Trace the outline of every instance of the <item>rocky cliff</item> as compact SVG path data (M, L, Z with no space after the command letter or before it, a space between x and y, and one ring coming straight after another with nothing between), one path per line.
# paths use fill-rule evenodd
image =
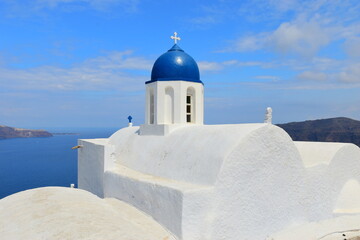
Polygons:
M20 138L39 137L49 137L53 136L52 134L44 130L34 130L26 129L16 128L0 125L0 139L16 138Z
M278 126L282 128L291 136L294 141L310 141L333 142L342 142L353 143L360 147L360 121L342 117L335 118L316 120L307 121L301 122L293 122L285 124L278 124Z

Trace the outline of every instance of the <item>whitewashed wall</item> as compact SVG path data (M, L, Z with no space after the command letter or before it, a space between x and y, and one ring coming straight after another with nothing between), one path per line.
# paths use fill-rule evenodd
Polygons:
M78 188L86 190L91 192L100 197L104 197L104 188L103 184L104 180L104 173L106 169L113 167L113 163L114 161L111 155L113 151L112 145L107 144L109 139L89 139L85 140L78 140L78 145L83 146L78 149Z
M170 133L174 129L185 124L203 124L204 113L204 94L203 85L199 83L183 81L158 81L146 84L146 96L145 119L145 124L141 126L140 133L143 135L165 135ZM193 93L192 121L191 123L187 123L186 116L186 97L189 89L191 89ZM151 115L150 102L151 94L154 94L154 123L151 125Z
M360 173L360 149L353 144L293 142L286 132L272 124L240 124L236 125L190 125L175 129L172 133L165 136L139 135L139 127L130 127L119 130L107 140L83 140L78 143L85 146L79 150L79 187L107 197L113 197L127 202L150 215L173 233L180 239L188 240L203 239L215 240L228 239L264 239L270 235L293 226L333 217L335 215L360 212L359 204L347 200L349 193L355 192L355 199L360 199L359 179Z

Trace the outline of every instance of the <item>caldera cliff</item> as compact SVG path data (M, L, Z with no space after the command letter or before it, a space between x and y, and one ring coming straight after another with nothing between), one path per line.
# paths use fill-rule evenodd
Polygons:
M53 136L52 134L44 130L34 130L18 128L11 127L0 125L0 139L17 138L21 138L40 137L49 137Z

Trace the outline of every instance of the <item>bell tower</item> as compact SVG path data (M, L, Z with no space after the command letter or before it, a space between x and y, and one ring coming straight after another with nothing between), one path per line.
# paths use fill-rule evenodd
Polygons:
M177 127L203 124L204 93L203 84L200 78L198 66L195 60L181 49L177 44L179 39L176 32L171 37L175 42L172 48L158 58L153 65L151 76L151 80L146 82L146 97L145 120L145 124L141 125L140 132L141 135L164 135L168 134Z

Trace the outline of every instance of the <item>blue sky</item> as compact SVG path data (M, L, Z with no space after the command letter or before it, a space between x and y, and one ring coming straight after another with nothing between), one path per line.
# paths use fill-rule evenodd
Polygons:
M278 123L343 116L360 120L360 0L255 0L251 1L211 0L154 1L143 0L4 0L0 2L0 125L40 128L55 127L126 127L127 115L133 115L135 125L142 124L144 119L144 82L149 80L152 66L157 57L169 49L173 43L170 37L176 30L182 39L178 44L198 62L205 87L205 124L263 122L266 107L271 106L273 110L273 122Z

